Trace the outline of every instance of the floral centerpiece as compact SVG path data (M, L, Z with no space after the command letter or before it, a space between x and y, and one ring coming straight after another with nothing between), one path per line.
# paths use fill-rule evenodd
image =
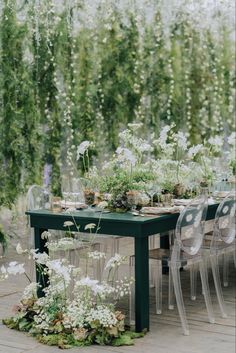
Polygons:
M142 205L140 193L145 193L149 200L149 204L153 205L153 201L158 202L166 199L170 200L174 198L190 198L196 195L199 191L208 190L213 183L217 173L214 168L214 160L220 160L223 164L225 143L222 136L218 136L212 137L208 140L196 145L191 145L188 139L188 135L182 131L177 131L175 124L167 125L162 128L158 136L152 134L146 139L140 137L142 130L142 123L138 124L128 124L128 128L119 134L120 145L119 146L110 160L106 161L98 167L94 166L87 171L85 176L92 190L96 185L96 189L102 194L110 195L107 199L109 208L114 211L123 212L132 209L134 203ZM88 157L87 148L90 146L87 140L78 147L78 156L84 160ZM227 157L228 163L228 168L234 173L235 162L234 153L230 152ZM233 133L228 140L228 144L233 151L235 144L235 136ZM85 165L91 165L88 161Z

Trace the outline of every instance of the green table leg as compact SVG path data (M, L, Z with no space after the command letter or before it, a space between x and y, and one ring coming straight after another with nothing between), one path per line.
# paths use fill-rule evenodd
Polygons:
M47 229L35 228L34 228L35 248L36 250L37 248L40 253L46 252L48 255L48 249L46 246L46 244L47 240L41 238L41 234ZM40 269L36 265L36 282L40 284L40 286L38 289L37 293L38 297L40 297L44 296L43 288L44 288L47 286L48 282L48 276L44 275L42 275L42 270L45 266L42 265Z
M136 332L140 332L145 329L149 331L149 256L148 241L148 237L143 237L141 238L135 238L135 314L136 328Z

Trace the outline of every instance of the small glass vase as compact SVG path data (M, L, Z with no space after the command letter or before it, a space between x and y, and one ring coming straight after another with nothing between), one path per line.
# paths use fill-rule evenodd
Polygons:
M85 204L91 206L94 204L95 200L95 192L89 189L85 189L84 192Z
M54 213L58 213L62 211L61 202L61 197L59 197L53 196L52 199L52 210Z
M173 205L173 203L174 195L171 193L164 193L166 194L162 194L161 199L162 203L164 207L169 207Z
M174 195L178 198L179 198L184 195L185 191L186 191L185 186L181 183L179 183L175 185L174 188Z
M209 187L207 186L208 187L204 186L200 186L200 191L199 189L200 195L205 195L207 198L209 195Z
M136 190L131 190L126 193L127 199L127 203L128 207L132 210L130 211L135 211L138 201L138 191Z

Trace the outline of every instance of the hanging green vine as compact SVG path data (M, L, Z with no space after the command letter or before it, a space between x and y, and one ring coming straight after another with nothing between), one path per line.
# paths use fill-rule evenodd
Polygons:
M4 204L13 202L18 193L24 190L24 186L36 181L39 176L39 151L38 147L39 135L38 131L39 127L39 116L35 107L33 90L34 88L31 73L31 67L24 55L24 43L27 33L27 26L18 22L16 16L16 4L13 0L10 2L5 0L2 12L0 29L1 43L1 56L0 60L1 72L1 87L2 103L0 121L0 142L1 174L0 203Z
M17 8L15 0L4 0L1 14L0 33L0 164L1 168L0 189L0 204L9 204L32 183L42 183L44 167L51 169L51 184L53 192L59 194L61 173L75 171L76 146L83 140L94 141L97 149L90 152L94 159L103 158L117 147L119 131L131 121L144 122L143 132L157 133L163 123L176 123L176 129L183 128L189 135L191 142L197 143L219 133L228 134L234 127L234 101L235 89L234 46L232 35L232 27L224 18L220 11L214 16L214 26L202 26L201 18L194 18L184 5L168 23L163 2L155 1L142 11L139 2L133 1L121 8L115 0L99 2L98 6L91 11L87 2L75 0L64 0L60 7L56 0L37 0L21 2L21 8Z

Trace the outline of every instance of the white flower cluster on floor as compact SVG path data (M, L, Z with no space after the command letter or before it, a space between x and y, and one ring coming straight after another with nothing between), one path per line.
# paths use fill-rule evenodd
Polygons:
M41 277L41 284L47 281L47 285L44 289L40 288L40 283L32 282L25 288L19 305L16 306L16 314L13 318L4 320L5 324L10 327L29 332L37 337L41 341L49 344L49 340L54 338L59 346L58 336L72 346L93 344L91 343L110 344L113 340L120 339L122 343L122 338L125 333L124 321L125 317L121 312L116 310L116 304L119 299L130 294L131 286L133 279L126 277L117 280L119 266L124 263L127 257L116 254L105 263L106 253L96 251L86 251L86 268L72 266L66 259L51 259L49 255L45 253L39 253L37 249L24 250L19 243L16 248L19 255L25 254L34 261L39 274ZM0 279L4 280L10 275L25 274L24 264L16 262L11 262L6 266L2 266L0 270ZM89 277L86 271L88 267L94 265L94 261L96 266L101 265L100 261L102 261L104 268L104 273L102 281ZM37 294L41 289L45 295L39 298ZM46 239L50 239L52 235L48 232ZM45 233L41 236L45 238Z

